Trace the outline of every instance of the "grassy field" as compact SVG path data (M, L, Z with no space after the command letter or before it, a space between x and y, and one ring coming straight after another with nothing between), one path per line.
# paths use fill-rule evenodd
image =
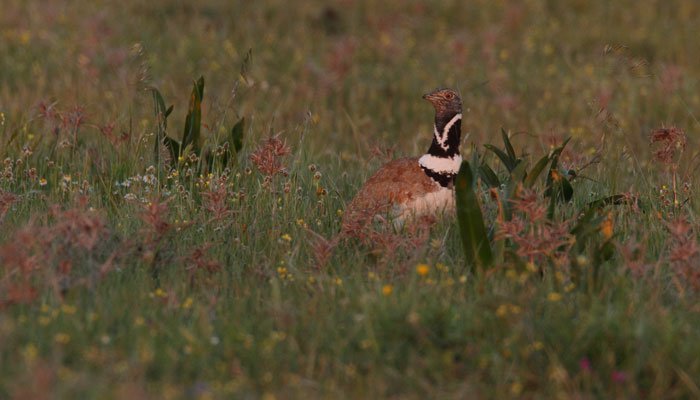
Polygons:
M695 196L700 106L699 5L695 0L653 1L335 1L42 1L4 0L0 15L0 399L71 398L650 398L700 398L700 253ZM501 127L508 133L518 156L529 166L571 137L552 172L571 181L573 198L551 203L544 174L531 188L505 184L490 189L484 177L474 185L497 261L477 269L467 263L454 217L396 232L373 226L358 239L338 237L343 210L365 178L389 158L424 153L431 140L433 109L420 95L440 85L460 90L465 106L463 152L473 167L488 164L504 183L511 175L485 143L502 148ZM193 84L202 75L201 134L174 163L165 144L153 151L159 134L182 142ZM153 90L174 107L166 122ZM595 200L619 194L617 205L591 206ZM507 220L498 204L514 207Z

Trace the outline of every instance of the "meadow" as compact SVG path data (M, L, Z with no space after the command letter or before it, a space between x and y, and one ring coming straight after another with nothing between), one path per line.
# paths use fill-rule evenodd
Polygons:
M599 1L385 1L359 0L315 1L43 1L3 0L0 17L0 399L78 398L185 399L255 398L700 398L700 254L696 195L700 104L700 4L693 0ZM420 96L440 85L460 90L464 105L462 151L476 179L469 187L488 232L479 239L493 248L493 261L474 260L465 249L456 217L427 221L397 231L373 224L347 238L339 234L343 211L364 180L389 158L421 155L430 144L434 111ZM539 176L532 172L543 158L548 162Z

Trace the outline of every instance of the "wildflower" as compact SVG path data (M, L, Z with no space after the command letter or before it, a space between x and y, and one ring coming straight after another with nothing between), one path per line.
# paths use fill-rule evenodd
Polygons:
M393 290L393 286L389 284L387 284L382 287L382 294L385 296L389 296L392 294Z
M54 341L59 344L65 344L69 343L71 339L69 335L65 333L58 333L54 335Z
M467 281L467 276L465 275L461 275L459 278L459 282L462 283L466 283Z
M343 280L341 278L337 277L334 280L334 284L338 286L342 286L343 282Z
M286 267L280 266L282 267L278 267L277 270L278 276L282 279L284 279L289 276L289 275L288 271Z
M279 138L279 136L273 136L265 141L251 154L250 159L260 172L268 176L271 176L280 173L284 174L285 168L281 160L285 156L289 154L291 150L284 141Z
M47 184L47 180L44 178L40 178L39 182L40 186L46 186Z
M31 362L35 360L38 354L38 352L37 347L33 344L28 344L25 348L23 353L25 358L28 362Z
M157 288L154 293L155 296L163 298L167 296L167 292L165 291L161 288Z
M609 215L601 224L601 232L606 240L609 240L613 235L613 222L611 216Z
M181 306L184 309L189 309L191 308L193 304L193 300L191 297L187 297L183 302Z
M682 129L674 127L670 128L660 128L653 131L650 136L650 141L652 145L658 146L654 152L654 159L663 164L672 164L674 161L677 149L679 154L684 150L687 143L687 138L685 133Z
M290 242L292 241L292 237L287 233L286 233L281 236L281 239L285 241Z
M611 374L611 380L615 383L624 383L627 379L627 374L623 371L613 371Z
M585 357L579 360L579 366L582 372L586 372L587 373L591 371L591 364L590 360L586 357Z
M514 382L511 386L511 393L515 396L516 396L520 395L523 389L523 387L522 383L518 382Z
M77 307L66 304L62 304L64 305L61 305L61 310L64 314L68 314L70 315L75 314L76 310L76 308Z
M548 294L547 299L551 302L557 302L561 300L562 298L561 294L560 294L556 292L552 292Z
M430 266L426 264L418 264L416 268L416 271L419 276L423 277L428 275L430 271Z
M505 304L500 304L496 311L496 315L499 317L504 317L507 315L508 311L508 306Z

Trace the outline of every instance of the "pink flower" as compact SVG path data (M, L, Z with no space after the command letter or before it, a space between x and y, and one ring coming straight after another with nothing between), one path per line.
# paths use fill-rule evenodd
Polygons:
M591 371L591 364L590 360L586 357L585 357L579 360L579 366L581 370L582 371L588 373Z
M611 374L611 378L614 383L624 383L627 379L627 375L625 372L621 371L613 371Z

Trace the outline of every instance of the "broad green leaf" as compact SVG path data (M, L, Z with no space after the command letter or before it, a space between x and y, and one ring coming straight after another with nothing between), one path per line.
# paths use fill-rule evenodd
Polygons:
M573 197L574 191L573 187L570 182L566 177L562 175L561 178L561 195L564 202L569 202Z
M186 117L182 143L182 148L186 148L191 145L193 150L197 154L199 154L199 143L201 127L201 107L204 91L204 80L201 76L195 83L191 94L188 112Z
M511 172L515 167L515 161L511 159L508 155L498 148L493 145L489 144L485 144L484 147L493 152L502 162L508 171Z
M499 179L496 173L492 170L488 164L482 163L479 167L479 174L484 182L491 188L498 188L501 184Z
M245 119L243 116L233 127L231 130L231 139L233 148L237 154L241 151L243 144L244 129L245 123Z
M470 164L465 159L462 163L455 180L455 187L457 216L465 257L468 264L482 267L490 265L493 260L493 255L485 227L483 217L478 200L473 189L474 179Z
M541 158L534 166L530 171L523 183L526 188L532 188L536 182L537 179L546 166L550 159L549 154Z
M506 151L510 159L511 159L514 163L517 158L513 147L510 141L507 133L505 129L501 128L502 137Z

